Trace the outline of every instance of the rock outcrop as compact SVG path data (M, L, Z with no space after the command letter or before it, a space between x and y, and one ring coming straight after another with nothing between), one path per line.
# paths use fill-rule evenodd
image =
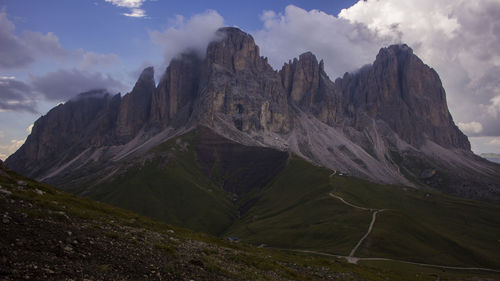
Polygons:
M115 162L128 157L140 157L141 153L170 138L200 125L210 127L219 134L239 143L290 151L319 165L376 181L393 184L439 186L446 182L448 191L467 196L500 198L500 168L473 155L467 138L455 125L447 107L445 92L437 73L418 58L407 45L395 45L381 49L373 64L353 73L348 73L332 82L324 70L324 64L308 51L285 64L280 71L275 71L260 54L259 49L250 35L236 28L222 28L217 33L217 39L209 44L204 59L192 53L185 53L173 59L156 87L153 68L145 68L130 94L111 96L101 91L87 93L56 107L37 121L25 144L6 161L9 167L28 176L64 184L75 173L101 165L113 166ZM427 170L435 171L431 177L420 177Z
M299 59L295 59L284 65L280 72L283 85L291 103L297 105L302 111L312 113L320 120L330 125L338 125L342 119L342 103L340 90L335 84L331 82L324 70L324 65L323 61L318 62L316 57L309 51L299 56Z
M214 127L218 126L222 119L224 123L233 124L234 128L244 132L254 131L259 132L267 130L274 132L287 133L291 127L291 119L289 114L287 97L282 87L280 77L270 66L265 58L260 57L259 50L251 36L236 28L223 28L218 31L222 39L211 43L208 47L206 56L201 73L199 99L196 104L195 118L204 124Z
M360 129L357 120L363 115L367 115L374 119L379 119L385 122L406 142L417 147L423 145L427 139L445 147L470 150L470 144L467 138L455 125L447 107L445 92L437 73L420 60L407 45L395 45L381 49L374 63L355 74L346 74L343 78L336 81L342 89L343 99L346 103L345 114L354 120L352 125Z
M182 54L180 58L175 58L172 60L153 95L151 106L151 117L150 122L154 125L164 128L170 126L178 113L183 113L184 120L188 119L192 109L192 105L197 95L199 82L200 68L201 60L193 53Z
M63 104L58 105L36 121L31 132L23 146L6 160L7 165L13 169L34 177L41 177L47 172L47 168L61 165L70 161L80 153L90 147L99 147L113 144L116 140L113 132L117 118L121 99L119 95L112 96L103 90L99 90L83 93Z
M153 93L155 90L154 71L153 67L149 67L144 69L131 92L123 97L121 103L117 121L117 135L125 141L128 141L134 137L149 119L151 108L151 104Z

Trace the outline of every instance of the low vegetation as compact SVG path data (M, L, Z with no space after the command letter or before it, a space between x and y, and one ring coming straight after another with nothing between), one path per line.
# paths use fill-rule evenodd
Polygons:
M212 236L194 232L169 225L121 209L66 193L44 184L38 183L2 169L0 177L0 214L1 218L0 239L0 276L2 280L34 279L57 280L82 279L95 280L268 280L435 280L437 275L442 280L453 280L466 277L495 278L494 273L442 271L409 265L402 267L391 264L381 271L379 264L361 265L348 264L341 259L255 247L247 244L224 241Z

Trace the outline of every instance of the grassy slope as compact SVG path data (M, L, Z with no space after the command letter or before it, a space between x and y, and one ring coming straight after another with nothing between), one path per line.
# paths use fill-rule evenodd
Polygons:
M196 161L195 151L191 148L196 145L198 136L195 130L183 136L166 142L150 151L150 158L143 163L139 160L133 164L132 168L126 167L126 174L111 182L102 184L85 193L85 196L120 207L169 223L213 234L219 234L229 226L236 215L236 210L230 200L230 196L224 192L199 170Z
M480 202L451 197L436 193L376 184L350 177L330 176L331 171L311 164L297 157L292 157L284 170L264 189L251 192L234 204L231 200L233 196L225 192L203 173L197 166L195 148L198 141L198 133L194 131L165 143L151 151L149 160L112 183L99 186L88 195L99 200L143 214L162 221L221 236L237 236L246 242L282 248L315 250L346 256L366 231L371 219L371 213L348 206L327 195L332 191L357 205L388 210L379 214L373 231L357 251L356 257L382 257L446 265L476 266L500 268L500 250L498 240L500 233L500 207ZM237 210L243 206L245 211L237 220Z
M353 245L363 236L363 232L372 217L366 212L355 210L331 199L327 193L332 190L328 180L330 172L325 169L315 167L300 158L293 157L287 166L269 186L253 197L260 197L258 202L241 220L231 227L227 234L238 236L249 242L256 244L262 243L283 248L310 249L321 250L343 254L348 254Z
M430 191L379 185L366 181L349 177L335 177L332 181L336 193L353 203L368 207L390 209L379 215L373 232L359 250L359 256L380 256L426 262L432 261L440 264L478 266L486 266L500 268L500 244L498 240L500 236L500 207L482 202L452 197L439 193Z
M402 267L392 264L385 269L378 267L348 264L343 261L329 258L289 253L268 249L261 249L243 244L228 243L211 236L167 225L118 208L63 192L45 184L40 184L8 171L9 177L0 175L0 214L10 219L0 229L0 246L2 258L0 262L0 274L5 280L28 278L55 280L65 280L77 278L119 280L272 280L434 280L459 280L470 277L496 278L494 274L475 272L447 272L408 265ZM69 230L73 232L70 237L79 241L68 251L60 249L66 244ZM18 180L26 181L27 186L19 188Z
M227 234L239 236L245 241L256 244L263 243L282 248L308 249L343 255L347 255L361 237L365 234L371 218L371 213L350 207L327 195L331 190L349 202L365 207L381 209L391 209L378 214L376 223L372 232L358 250L356 257L382 257L445 265L476 266L500 268L500 245L498 241L500 233L500 207L481 202L456 198L429 191L374 184L370 182L350 177L340 176L329 177L331 172L325 169L316 167L298 158L294 158L276 179L260 194L252 196L261 197L257 204L237 223L230 228Z

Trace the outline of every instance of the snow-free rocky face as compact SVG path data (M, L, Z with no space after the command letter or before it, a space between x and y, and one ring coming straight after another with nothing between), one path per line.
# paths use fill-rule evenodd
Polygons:
M82 94L77 98L56 107L36 121L31 134L24 145L5 162L9 167L25 175L64 186L89 183L87 176L96 171L105 171L122 161L143 155L156 145L199 126L208 127L219 135L245 145L267 147L291 152L322 166L377 182L415 186L426 185L464 196L480 198L496 201L500 200L500 167L483 160L471 153L469 140L455 125L447 107L445 91L437 73L421 61L407 45L394 45L381 49L374 63L355 73L348 73L332 82L325 72L323 64L309 51L285 64L280 71L274 70L260 54L252 36L236 28L219 29L219 39L209 44L204 59L188 52L172 60L159 83L155 85L153 67L144 70L132 91L124 96L104 94L94 95Z

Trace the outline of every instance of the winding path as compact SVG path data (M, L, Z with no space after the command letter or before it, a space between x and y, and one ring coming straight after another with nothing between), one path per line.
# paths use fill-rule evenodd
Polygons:
M367 208L355 205L344 200L343 198L332 193L329 193L330 196L335 198L339 200L345 204L354 208L373 212L372 215L372 219L365 235L360 239L356 245L351 251L348 257L346 257L348 261L352 263L357 263L358 259L360 258L355 258L354 255L358 248L369 235L371 232L375 223L377 213L384 211L386 209L377 209Z
M376 209L372 209L358 206L350 203L344 200L343 198L332 193L329 193L330 196L335 198L341 201L345 204L358 209L370 211L374 211Z
M373 212L372 217L372 219L367 232L358 242L354 248L352 250L349 255L349 257L354 257L354 255L358 248L368 236L372 230L374 224L376 220L376 216L378 212L381 212L385 210L383 208L382 210L378 210Z
M319 255L346 259L351 263L350 259L357 261L353 263L357 263L359 261L390 261L421 266L445 269L460 270L473 270L493 272L500 273L500 269L496 269L476 267L466 267L450 266L431 264L412 262L403 260L384 258L357 258L355 257L338 255L315 251L306 250L292 249L286 249L276 248L276 249L288 251L305 253Z

